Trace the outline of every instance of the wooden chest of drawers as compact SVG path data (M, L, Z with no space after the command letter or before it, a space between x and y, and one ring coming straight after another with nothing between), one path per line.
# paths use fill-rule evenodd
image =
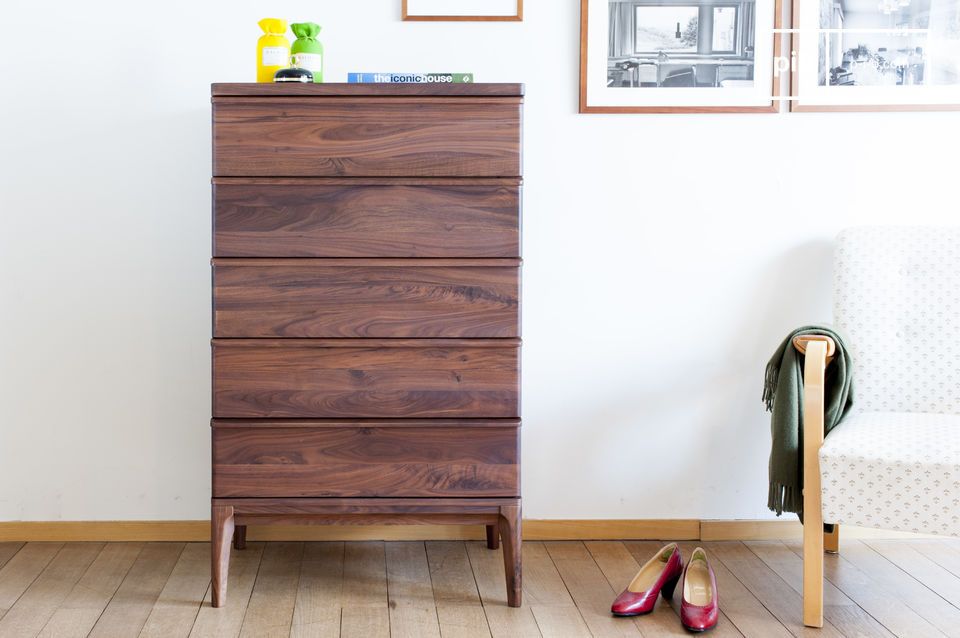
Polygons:
M224 605L231 540L241 550L247 525L292 522L311 524L438 523L486 525L488 547L503 545L508 604L520 605L520 247L522 86L499 84L453 85L320 85L218 84L213 86L213 324L212 479L213 605Z

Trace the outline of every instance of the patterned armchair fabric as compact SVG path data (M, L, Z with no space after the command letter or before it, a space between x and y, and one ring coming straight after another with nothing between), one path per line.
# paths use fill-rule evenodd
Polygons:
M824 521L896 530L960 536L960 228L911 227L865 227L846 230L838 238L835 265L834 315L836 326L845 334L854 362L855 411L831 432L820 451Z

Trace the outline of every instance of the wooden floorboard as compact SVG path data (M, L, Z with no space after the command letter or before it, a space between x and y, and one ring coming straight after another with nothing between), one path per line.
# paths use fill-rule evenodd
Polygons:
M340 542L321 543L317 542L309 542L305 546L293 616L290 636L296 638L325 637L335 638L340 635L344 558L344 543Z
M147 543L142 549L117 590L90 633L91 638L121 638L138 636L154 607L185 547L185 543Z
M104 543L66 543L24 592L0 621L0 636L11 638L22 636L37 636L49 619L53 616L104 547Z
M21 548L15 555L10 558L0 571L0 620L4 617L8 611L31 585L63 547L63 543L29 543Z
M430 570L427 558L424 541L400 541L385 543L389 613L391 637L425 638L440 637L439 621L433 593Z
M247 543L246 549L241 551L234 550L231 556L228 583L228 594L230 603L224 607L216 609L211 606L212 589L208 588L189 638L236 638L240 632L244 618L259 569L264 550L264 543Z
M460 541L427 541L426 550L440 632L443 637L468 638L489 638L491 635L477 587L476 580L473 575L464 542Z
M544 543L585 622L592 635L609 636L635 636L642 635L634 619L613 617L610 613L610 604L617 594L610 585L606 577L584 544L579 541L555 541Z
M2 568L12 557L16 555L25 544L22 542L0 542L0 568Z
M488 550L484 542L466 541L468 555L481 598L489 628L493 636L513 636L534 637L542 635L529 605L516 608L507 607L504 580L504 565L501 552ZM524 543L523 552L527 551L527 543Z
M291 629L299 584L301 567L304 551L304 542L279 542L266 544L258 573L244 617L240 637L265 638L277 636L288 636Z
M0 637L124 636L201 638L253 636L372 638L436 636L441 638L623 636L687 636L679 623L680 587L671 600L659 599L652 614L633 618L613 618L609 612L611 602L663 543L654 541L554 541L524 543L524 605L517 609L506 607L502 552L488 549L483 541L249 543L245 550L232 550L228 605L217 610L210 606L210 549L208 543L0 543ZM840 555L825 555L825 627L817 631L801 624L802 548L797 541L703 542L716 570L722 613L720 623L710 635L722 638L789 638L793 636L891 638L960 636L960 541L935 539L842 540ZM697 543L680 542L682 554L689 557Z
M710 557L722 563L792 635L797 636L829 638L842 638L841 632L826 619L821 629L805 627L802 621L802 596L797 592L742 543L734 540L734 542L711 542L702 544Z
M828 581L824 582L824 617L845 636L855 636L867 638L889 638L893 635L879 622ZM779 541L753 541L744 544L798 593L802 595L803 575L803 560Z
M67 638L75 637L82 638L88 635L113 597L142 550L144 543L110 543L100 553L45 625L40 635L44 637Z
M523 548L523 577L524 604L531 612L542 635L549 637L555 636L576 637L591 635L583 618L546 548L541 542L525 542Z
M141 638L165 638L169 636L188 636L195 623L210 583L210 546L205 543L188 543L158 597L140 633Z
M824 572L827 579L895 635L904 638L940 637L944 635L926 619L906 604L903 593L894 588L890 591L884 583L888 578L883 572L890 568L897 569L880 556L875 560L849 560L864 551L876 554L868 548L859 546L858 541L841 541L840 554L824 556ZM802 556L801 542L786 541L786 545L798 556Z

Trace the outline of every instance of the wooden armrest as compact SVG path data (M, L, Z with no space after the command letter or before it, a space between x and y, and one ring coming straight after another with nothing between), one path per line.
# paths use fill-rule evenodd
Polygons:
M836 353L836 343L831 337L824 335L799 335L794 337L792 341L795 348L802 354L806 354L807 350L808 344L815 341L824 342L827 344L826 356L829 361Z
M819 450L823 443L824 413L825 398L824 393L826 367L837 346L831 338L820 335L806 335L793 338L794 346L805 355L804 371L803 420L803 575L804 625L814 627L823 627L823 551L824 547L821 484L819 461Z

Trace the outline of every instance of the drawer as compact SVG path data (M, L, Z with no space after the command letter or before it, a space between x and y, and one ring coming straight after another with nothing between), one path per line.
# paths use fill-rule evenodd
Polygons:
M216 178L213 185L214 256L225 257L520 257L520 179L338 179Z
M304 422L232 422L213 420L213 497L513 497L519 495L519 422L514 420L490 421L394 421L356 420L332 423Z
M214 259L213 266L214 337L368 337L391 338L498 338L519 336L519 260L393 260L295 259L275 260L253 259Z
M458 340L454 339L413 340L393 339L213 339L213 417L258 418L424 417L519 418L519 339Z
M230 97L213 98L213 153L215 176L473 176L521 176L521 99L508 97L470 98L401 97L294 97L269 99Z

